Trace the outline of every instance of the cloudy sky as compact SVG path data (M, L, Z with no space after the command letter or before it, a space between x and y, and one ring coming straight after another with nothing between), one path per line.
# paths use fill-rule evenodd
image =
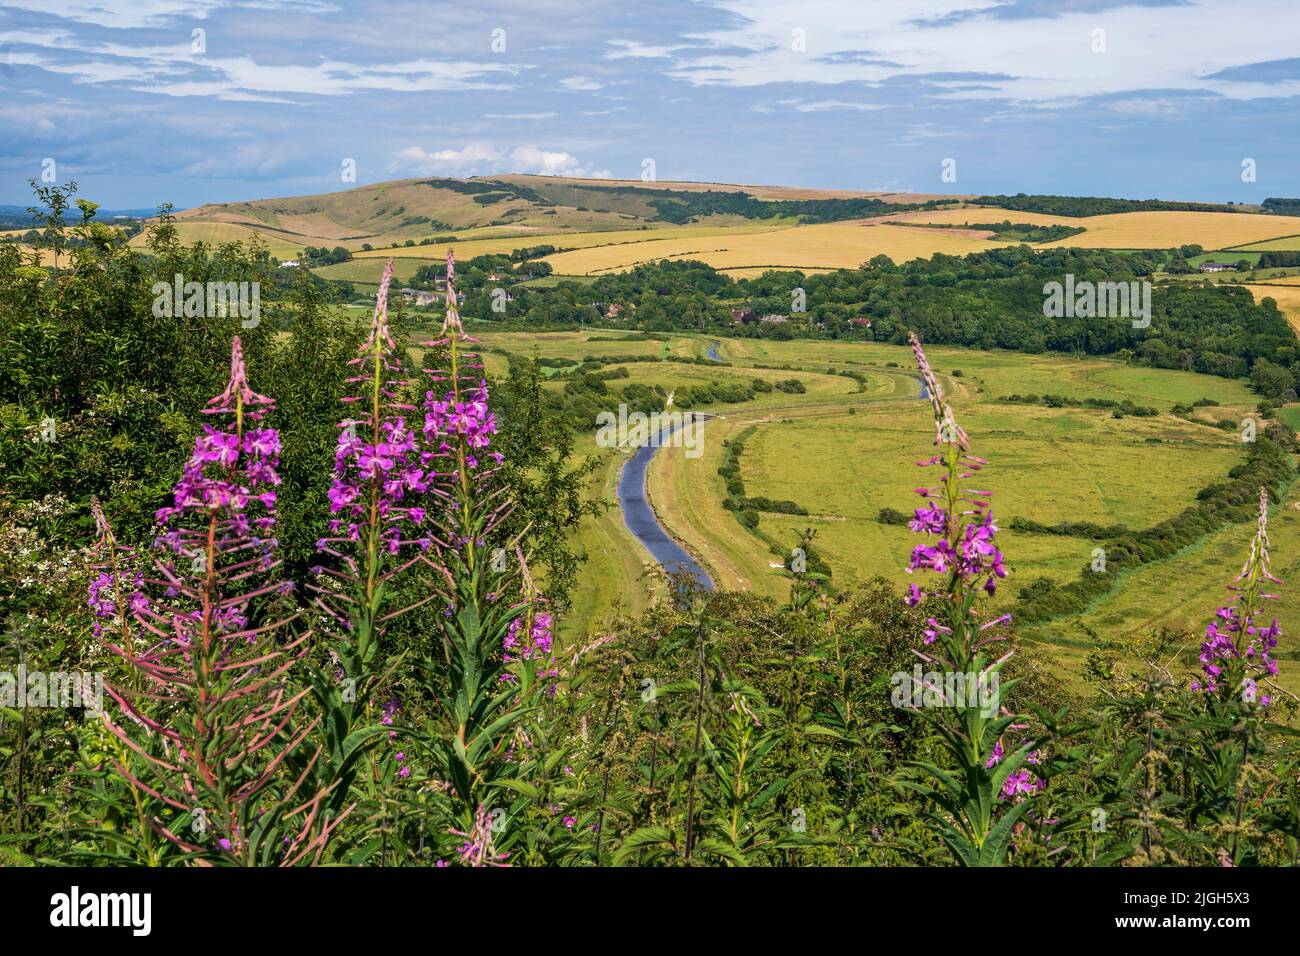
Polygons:
M654 0L54 0L0 0L0 203L27 203L27 183L52 158L60 180L77 179L83 195L117 208L269 197L340 190L346 161L355 162L357 184L418 175L481 175L507 171L638 178L649 158L659 179L966 193L1031 192L1244 201L1300 194L1297 109L1300 104L1300 4L1293 0ZM1245 159L1254 159L1256 182L1242 181Z

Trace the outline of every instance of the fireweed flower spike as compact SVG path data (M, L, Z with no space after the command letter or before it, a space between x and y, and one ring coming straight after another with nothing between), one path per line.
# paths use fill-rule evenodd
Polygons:
M497 431L496 417L489 407L488 390L480 357L465 348L477 342L465 333L458 311L458 299L454 284L454 253L447 253L446 312L440 337L424 345L436 354L445 356L444 367L427 369L432 387L425 392L421 463L430 471L429 491L445 502L449 512L438 525L443 533L434 539L435 550L449 550L461 556L471 571L479 565L484 540L504 520L513 506L497 500L500 496L493 479L504 459L501 453L490 448ZM471 504L478 504L482 521L481 528L471 515Z
M283 768L291 761L310 770L318 756L303 745L314 725L294 722L302 695L289 691L288 673L305 653L310 632L294 637L286 632L294 616L280 599L290 587L270 576L278 565L274 535L279 435L261 422L274 403L250 389L238 337L233 340L229 384L203 412L224 418L224 424L205 426L172 494L173 504L158 510L157 580L143 582L163 590L164 601L132 600L138 635L136 650L111 643L109 648L137 672L142 692L106 683L106 692L118 703L126 722L105 718L109 729L138 759L115 761L117 773L179 814L171 820L150 819L153 829L202 864L290 865L318 860L331 833L347 812L332 816L320 812L328 790L304 789L305 771L289 775Z
M411 747L422 747L433 777L450 787L438 795L438 807L447 814L447 829L466 835L467 846L483 847L482 807L500 805L499 787L521 776L530 748L520 745L523 722L545 700L540 680L550 669L551 629L549 615L539 614L523 551L514 541L500 541L500 527L513 508L501 475L503 456L492 447L498 430L479 360L458 316L454 259L448 255L446 313L441 338L425 344L435 362L424 398L420 462L429 474L431 548L419 556L435 577L431 586L440 603L436 633L420 663L430 689L430 717L424 728L411 733Z
M1269 570L1269 539L1267 529L1269 498L1267 490L1260 488L1257 524L1246 561L1229 589L1236 594L1233 603L1216 608L1216 619L1208 625L1200 656L1204 679L1193 682L1192 689L1219 696L1239 695L1244 704L1265 708L1271 704L1271 696L1259 693L1258 682L1277 675L1278 666L1274 654L1281 633L1275 616L1266 627L1261 622L1263 601L1275 599L1275 595L1260 592L1269 583L1282 583Z
M96 526L96 541L92 547L91 568L99 573L88 587L88 606L93 609L95 618L93 630L96 637L103 637L103 624L105 620L111 621L125 643L128 655L134 652L131 642L131 616L147 608L150 602L143 592L144 579L142 573L134 567L134 550L119 545L97 497L91 500L91 510Z
M915 511L908 528L936 542L916 545L908 571L929 571L947 577L944 593L957 594L976 584L992 596L998 580L1006 576L1002 553L996 545L997 526L992 517L988 492L963 487L963 481L975 475L988 464L987 460L968 453L969 437L956 421L915 333L910 333L909 338L933 408L936 431L934 443L942 452L918 463L920 467L944 467L947 473L940 488L918 487L915 491L929 503ZM914 606L920 603L924 593L918 585L912 585L907 602Z
M506 867L508 855L497 851L494 844L490 817L484 807L478 806L475 812L473 822L466 830L450 829L452 835L464 839L457 850L460 864L473 867Z
M325 558L315 570L317 581L309 585L317 605L342 632L330 646L341 668L338 678L351 701L335 700L334 705L367 700L377 673L385 623L433 599L429 598L396 608L384 606L390 582L419 562L419 555L437 543L428 518L432 478L428 457L419 447L419 410L405 396L410 383L404 376L398 348L388 324L388 299L394 264L389 258L383 272L367 337L350 363L355 373L347 380L356 391L342 399L350 414L340 422L329 497L330 507L329 535L316 543ZM348 727L355 715L349 707Z
M916 490L926 503L915 511L908 528L925 540L914 548L908 570L935 576L929 587L912 583L905 601L914 608L928 599L936 604L915 654L934 668L976 684L980 702L973 704L968 696L942 702L947 706L915 710L937 732L949 757L947 766L915 761L906 785L927 796L935 808L930 819L959 862L967 866L1001 864L1019 817L1027 811L1030 799L1023 799L997 814L998 797L1030 796L1042 787L1020 768L1035 747L1029 740L1011 753L1003 753L1001 737L1017 719L1001 702L1016 680L1000 681L1000 670L1012 652L990 660L987 649L1007 639L1008 614L984 621L975 609L980 595L991 597L1007 573L997 541L998 527L993 518L989 492L967 485L989 462L970 453L970 437L958 423L915 332L908 335L933 411L937 453L917 463L920 467L941 469L942 476Z

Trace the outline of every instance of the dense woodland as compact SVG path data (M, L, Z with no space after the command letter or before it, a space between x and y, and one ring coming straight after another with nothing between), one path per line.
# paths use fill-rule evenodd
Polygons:
M700 264L674 263L553 289L523 290L505 324L537 328L598 318L594 302L629 302L642 329L728 328L731 302L788 310L793 287L807 290L809 325L762 334L863 335L847 318L874 316L870 336L911 345L935 412L935 457L919 480L937 486L911 515L918 585L902 594L883 581L841 590L809 537L787 543L787 600L676 587L665 604L564 645L552 636L574 582L573 527L603 505L584 496L588 464L574 457L575 407L543 399L538 363L513 361L508 377L484 383L467 330L492 317L472 291L463 308L415 314L381 291L373 318L341 319L305 269L285 273L257 245L183 246L166 215L150 225L147 250L136 251L66 189L43 189L42 245L58 258L47 268L0 246L0 585L5 621L4 670L103 672L104 716L76 707L0 705L0 860L9 863L280 865L1293 865L1300 859L1295 700L1271 686L1279 626L1268 617L1267 505L1295 475L1288 431L1262 436L1228 482L1212 485L1189 512L1152 529L1106 529L1140 562L1224 520L1259 522L1241 577L1206 636L1158 632L1123 658L1101 645L1087 659L1084 694L1069 691L1047 662L1018 644L1016 623L1076 609L1093 586L1025 587L1011 620L988 612L988 595L1008 585L990 503L967 476L999 465L997 444L961 429L927 365L924 344L1079 352L1230 376L1254 375L1266 395L1294 390L1297 340L1276 309L1239 288L1162 285L1149 329L1122 320L1045 320L1042 283L1065 272L1112 281L1149 276L1169 255L1017 249L898 265L884 260L824 276L770 275L737 283ZM262 322L250 328L234 316L156 316L151 288L179 273L193 281L264 281ZM893 674L996 676L1000 692L991 708L918 676L912 704L898 702ZM598 408L608 369L579 359L564 372L566 400ZM728 481L736 513L800 506L756 500ZM426 342L418 368L406 346Z

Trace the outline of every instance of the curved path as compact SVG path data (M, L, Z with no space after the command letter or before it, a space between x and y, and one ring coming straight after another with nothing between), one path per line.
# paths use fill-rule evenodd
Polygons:
M688 572L705 590L714 591L714 582L704 567L670 536L660 523L646 495L646 482L649 465L661 445L683 425L679 424L663 433L659 443L647 444L637 448L629 461L623 465L617 486L617 497L628 529L658 563L669 573Z
M676 540L670 536L658 519L647 497L646 486L648 470L655 454L682 425L678 424L671 429L663 432L659 443L638 447L630 459L622 467L617 486L617 497L627 528L667 573L688 572L706 591L713 591L716 586L706 569ZM708 350L708 357L716 361L722 360L717 351L722 342L714 340ZM918 398L925 399L929 397L923 380L918 377L919 393Z

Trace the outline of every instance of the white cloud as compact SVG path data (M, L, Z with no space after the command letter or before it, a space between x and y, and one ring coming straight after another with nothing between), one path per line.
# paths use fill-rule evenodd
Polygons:
M5 0L5 6L45 14L55 14L67 20L113 28L139 28L156 26L179 20L205 20L210 13L223 8L242 7L256 10L273 8L264 0L158 0L58 0L57 9L47 0ZM288 8L294 12L331 10L335 6L322 0L280 0L275 8Z
M10 39L59 51L58 55L28 50L10 52L4 59L10 65L33 65L49 72L70 76L76 83L132 82L134 90L174 96L206 96L229 100L270 99L265 94L345 95L367 90L417 92L512 89L512 79L526 64L485 61L419 59L366 66L338 60L323 60L306 65L262 62L252 56L226 57L192 53L188 42L167 46L128 46L111 43L74 46L64 34L21 34L0 34L0 41Z
M404 172L413 175L469 176L509 172L584 178L610 178L610 171L603 169L596 169L566 151L548 150L532 144L506 148L483 142L472 142L459 149L450 148L430 151L418 146L411 146L399 151L389 171L396 173Z
M638 41L625 39L614 39L609 41L609 45L614 48L605 53L605 59L642 58L667 58L672 52L685 48L679 45L673 45L659 46L644 44Z
M538 112L536 113L525 113L505 114L489 113L484 115L484 119L495 120L543 120L555 118L558 114L555 112Z
M828 100L806 101L798 99L784 99L776 102L778 106L790 107L799 112L848 111L872 111L886 109L887 105L855 102L839 100Z
M1106 105L1109 109L1118 113L1140 115L1173 115L1181 112L1180 104L1172 99L1156 97L1154 98L1133 98L1115 101Z
M1300 81L1265 82L1218 79L1212 74L1234 67L1294 57L1294 38L1300 34L1300 5L1291 0L1196 0L1168 6L1125 6L1085 12L1055 12L1035 17L999 18L988 15L1003 0L893 0L888 4L864 4L855 0L705 0L737 17L737 25L701 35L718 53L676 59L669 74L699 85L759 86L774 83L880 83L893 78L950 74L937 83L951 99L1003 98L1027 102L1126 93L1142 90L1197 91L1238 99L1300 95ZM1093 52L1094 30L1105 30L1105 52ZM793 42L796 30L803 31L804 52Z
M584 76L574 76L565 78L560 81L560 85L565 89L571 91L597 91L603 88L603 84L592 78Z

